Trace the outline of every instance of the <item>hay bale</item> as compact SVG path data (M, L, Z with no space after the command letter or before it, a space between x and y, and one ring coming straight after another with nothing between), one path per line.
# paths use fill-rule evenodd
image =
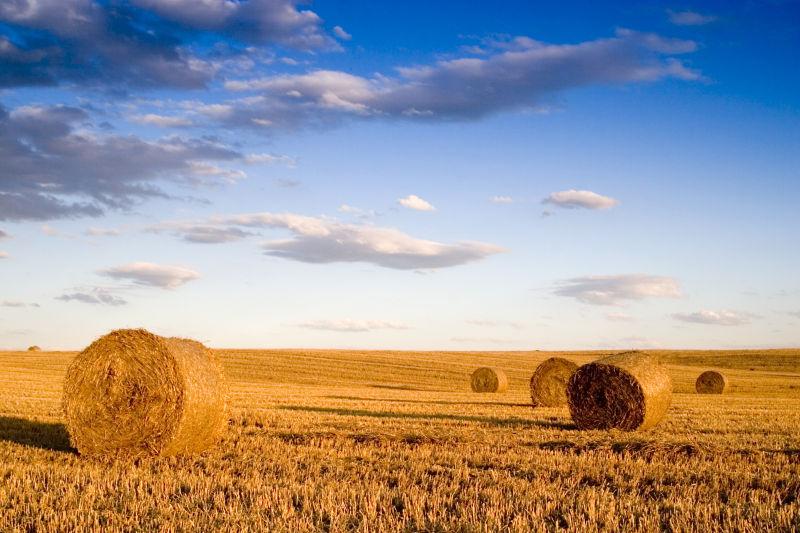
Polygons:
M487 367L483 367L474 371L471 376L471 387L473 392L486 393L492 393L505 392L508 388L508 379L505 373L501 369Z
M41 349L40 347L36 345L32 345L27 348L27 351L32 352L37 352L41 351Z
M63 405L71 441L81 454L92 457L119 458L178 455L200 452L216 442L227 423L224 379L221 367L213 353L200 343L191 340L161 337L140 329L114 331L97 340L78 355L68 368L64 385Z
M610 356L578 368L569 380L567 389L568 403L573 420L582 429L608 429L615 428L627 431L644 430L655 426L665 415L671 402L672 390L672 381L665 368L653 357L641 352L627 352Z
M554 357L546 360L537 367L530 379L530 391L533 407L557 407L567 405L566 387L568 382L578 365L564 358Z
M727 390L729 383L728 378L719 371L709 370L700 374L696 381L696 392L699 394L722 394Z

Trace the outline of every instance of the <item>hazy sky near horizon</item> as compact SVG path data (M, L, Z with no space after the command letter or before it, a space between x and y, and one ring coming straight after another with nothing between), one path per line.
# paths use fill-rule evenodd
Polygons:
M794 1L571 3L541 6L525 2L385 2L261 0L14 0L0 4L0 347L79 348L110 329L141 326L160 334L192 337L214 346L439 349L735 348L800 346L800 3Z

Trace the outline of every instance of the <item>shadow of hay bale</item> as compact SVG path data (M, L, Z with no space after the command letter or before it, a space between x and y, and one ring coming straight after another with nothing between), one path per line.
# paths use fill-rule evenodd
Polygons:
M64 424L41 422L15 417L0 417L0 441L4 441L31 447L53 451L76 453L75 449L70 445L69 436Z

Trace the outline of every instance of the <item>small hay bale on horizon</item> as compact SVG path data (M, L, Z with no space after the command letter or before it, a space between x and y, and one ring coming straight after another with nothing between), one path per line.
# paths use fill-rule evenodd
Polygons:
M718 371L712 370L708 370L699 375L696 381L695 387L698 394L723 394L728 389L729 383L728 377Z
M217 441L227 424L224 376L221 366L213 352L200 343L192 340L160 337L141 329L115 330L98 339L76 356L68 368L64 384L63 406L71 442L81 455L98 458L121 459L154 456L184 455L203 451Z
M567 397L566 390L568 381L579 365L564 358L552 357L539 364L530 379L530 391L533 407L558 407L567 405Z
M27 348L27 351L32 352L37 352L41 351L41 348L37 345L32 345Z
M477 368L472 374L470 382L472 391L480 393L497 393L507 391L508 387L508 379L504 371L497 368L487 367Z
M654 427L663 419L671 403L672 393L672 381L666 369L651 355L641 352L626 352L607 357L579 367L571 377L567 389L568 403L571 415L577 426L582 429L620 429L626 431L644 430Z

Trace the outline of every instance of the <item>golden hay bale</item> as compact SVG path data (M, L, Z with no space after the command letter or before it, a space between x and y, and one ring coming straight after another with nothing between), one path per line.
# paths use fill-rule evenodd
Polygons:
M557 407L567 405L566 387L570 378L578 367L578 365L564 358L554 357L546 360L537 367L530 379L530 389L531 399L534 407Z
M642 430L655 426L665 415L671 402L672 392L672 381L665 368L653 357L641 352L627 352L610 356L580 367L571 377L567 388L568 404L573 419L580 429L608 429L615 428L627 431Z
M63 406L72 443L83 456L119 458L178 455L202 451L216 442L227 423L224 379L221 367L213 353L200 343L191 340L159 337L142 329L114 331L98 339L77 356L68 368L64 385Z
M29 347L28 346L27 351L32 352L37 352L41 351L41 349L40 347L36 345L33 345Z
M508 379L505 373L501 369L487 367L483 367L474 371L471 376L471 387L473 392L478 392L482 393L486 392L490 393L505 392L508 388Z
M696 392L700 394L722 394L727 390L729 383L728 378L719 371L709 370L700 374L696 381Z

